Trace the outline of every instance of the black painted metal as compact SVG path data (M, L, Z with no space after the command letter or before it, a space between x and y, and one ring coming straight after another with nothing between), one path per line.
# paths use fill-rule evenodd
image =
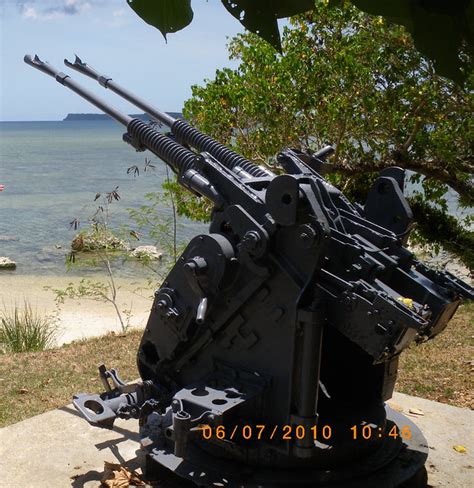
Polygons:
M119 122L126 125L133 119L127 115L123 114L112 106L93 94L89 91L78 84L67 75L61 72L48 63L43 61L36 55L25 55L24 61L31 66L56 79L57 81L73 91Z
M266 177L274 175L268 170L260 167L244 158L217 141L199 131L182 120L176 120L171 127L173 132L178 140L195 148L199 151L203 151L207 152L216 158L222 164L228 168L232 169L239 167L254 177Z
M128 101L137 106L160 122L169 127L175 122L174 118L152 106L149 103L130 92L113 81L111 77L104 75L100 73L83 61L76 55L73 63L64 58L64 62L66 66L97 81L102 87L109 89Z
M190 146L201 152L208 152L228 168L232 169L238 166L252 175L256 177L265 177L273 174L268 170L259 167L236 153L217 141L202 133L183 120L175 119L124 88L115 82L110 77L101 74L84 62L76 55L74 63L65 59L64 61L67 66L99 82L100 85L114 92L140 108L157 120L170 128L175 138L180 142Z
M168 471L173 471L181 477L202 486L224 486L228 488L289 488L294 486L312 488L426 488L426 474L423 467L428 455L428 444L422 433L412 421L405 416L387 407L387 431L397 426L411 432L411 439L399 439L385 437L379 448L366 456L363 460L349 458L329 471L319 466L308 469L299 468L287 469L275 469L248 465L244 462L232 462L228 460L216 461L216 457L211 453L200 449L195 445L190 445L188 450L194 454L182 459L174 454L171 444L155 448L146 448L148 455L147 471L151 480L163 480L163 465ZM168 488L182 488L182 482L172 478L167 481Z
M138 149L150 149L174 169L181 185L215 202L209 233L193 238L155 295L153 306L139 348L137 361L142 383L124 386L114 371L100 370L106 390L102 395L77 395L73 403L91 424L111 428L116 417L139 418L141 442L147 451L149 474L160 465L203 486L252 486L383 487L421 486L426 453L420 446L426 442L413 424L391 411L387 417L384 401L392 396L400 353L414 341L427 340L443 330L463 298L474 299L474 289L447 272L433 271L421 263L404 246L411 229L411 212L402 192L403 180L400 168L386 172L376 181L364 207L352 205L341 192L322 178L329 166L324 160L331 151L327 148L313 155L287 149L277 157L287 174L277 176L221 148L219 144L177 120L175 138L167 137L140 121L133 120L104 106L127 126L126 141ZM95 97L40 61L26 58L28 63L54 77L95 104ZM207 147L213 151L196 154L175 141L181 137L193 147ZM409 429L414 443L403 437ZM111 85L105 76L102 85Z
M180 173L184 173L188 170L195 168L196 155L189 150L178 144L168 137L158 132L145 123L138 119L134 119L127 126L128 133L133 140L139 141L140 144L149 149L169 164L176 171Z

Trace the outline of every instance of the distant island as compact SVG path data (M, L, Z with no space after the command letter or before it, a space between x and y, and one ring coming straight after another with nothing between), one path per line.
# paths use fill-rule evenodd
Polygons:
M106 114L84 113L69 113L62 121L105 121L112 120L110 116ZM144 121L148 121L153 118L144 112L140 114L130 114L130 117L139 119ZM169 115L174 118L183 118L182 113L178 112L165 112Z

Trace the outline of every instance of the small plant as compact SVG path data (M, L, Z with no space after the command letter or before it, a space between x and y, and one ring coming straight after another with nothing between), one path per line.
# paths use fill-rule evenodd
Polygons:
M121 200L117 185L113 190L104 194L96 193L94 200L96 207L92 216L89 220L89 228L78 233L74 238L71 245L71 251L67 258L68 268L82 266L90 267L105 272L106 282L83 278L78 284L70 283L65 289L47 288L52 290L56 296L55 300L58 305L64 303L65 299L79 299L83 298L111 304L115 311L123 333L128 329L130 320L131 310L120 310L118 303L118 292L121 287L117 286L112 265L113 261L119 257L124 257L129 247L127 243L116 235L112 229L110 223L111 219L110 206L113 202ZM70 223L70 228L77 231L80 226L80 221L75 217Z
M120 323L122 333L125 333L129 327L131 315L131 309L120 310L117 300L117 295L119 287L116 286L112 270L108 261L103 262L107 266L108 280L106 283L99 281L84 278L77 284L71 282L65 289L58 289L47 287L52 290L55 295L55 300L58 306L64 303L65 299L79 299L83 298L101 302L109 303L113 306Z
M0 351L5 352L25 352L42 351L53 344L55 335L57 330L57 317L55 314L49 315L42 315L35 309L25 300L22 307L15 303L13 307L9 308L3 305L3 310L0 311Z
M74 237L68 259L68 267L86 266L105 272L106 280L81 279L79 283L71 283L64 289L49 288L56 296L55 301L59 306L67 299L89 299L113 305L123 333L129 329L131 315L131 308L123 310L119 308L118 296L120 288L117 283L113 266L117 260L132 259L145 269L153 272L153 277L148 278L147 288L139 287L134 291L138 294L142 289L156 288L156 280L161 281L162 277L177 260L181 247L178 241L179 226L177 220L177 208L169 172L166 167L166 178L162 192L146 194L148 203L137 209L129 209L129 214L139 231L126 228L119 232L111 226L111 204L121 199L117 186L110 192L96 194L94 200L95 209L92 216L88 220L90 225L86 230L82 230ZM134 255L129 239L139 240L143 232L153 241L154 247L158 246L164 251L165 257L164 262L149 254ZM146 158L143 173L153 173L156 167ZM138 166L128 168L127 173L137 177L140 173ZM70 228L77 231L81 222L75 217L70 223Z

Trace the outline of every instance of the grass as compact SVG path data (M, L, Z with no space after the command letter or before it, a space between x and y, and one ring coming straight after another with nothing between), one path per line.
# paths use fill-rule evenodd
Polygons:
M130 381L138 377L136 366L136 354L142 333L141 331L132 331L126 334L116 335L112 334L66 345L60 348L30 353L15 353L0 355L0 426L4 426L70 403L74 393L87 392L91 393L102 392L103 387L98 375L98 366L103 363L108 367L115 367L124 381Z
M400 366L396 389L401 392L453 405L474 409L474 384L473 380L474 352L474 302L462 306L448 325L447 329L431 341L418 345L413 345L400 356Z
M103 337L74 343L56 349L32 353L13 353L0 355L0 426L4 426L70 403L73 394L81 392L101 392L103 388L98 376L97 368L101 363L116 368L125 381L130 381L138 377L136 366L136 353L142 335L142 331L131 331L125 334L110 334ZM402 354L397 390L406 393L462 407L474 407L471 376L471 362L473 351L473 333L474 304L462 306L447 329L433 341L410 348Z
M52 345L57 328L55 317L50 315L41 315L25 300L22 307L16 304L9 308L4 305L2 311L0 311L0 351L17 353L22 352L41 351Z

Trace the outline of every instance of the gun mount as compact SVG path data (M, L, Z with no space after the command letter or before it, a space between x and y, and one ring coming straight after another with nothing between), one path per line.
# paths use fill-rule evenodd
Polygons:
M286 148L277 157L285 174L276 174L249 161L187 124L164 114L79 60L65 63L122 96L171 129L169 136L118 111L39 58L25 55L25 62L52 76L127 127L124 140L138 150L149 149L173 169L181 185L214 203L209 233L193 238L155 295L153 306L138 350L137 363L142 382L126 386L114 370L99 369L106 391L100 395L81 394L74 397L74 404L90 424L111 429L115 418L139 418L141 443L147 454L147 475L163 467L202 486L249 487L379 487L424 486L426 443L419 429L407 419L384 405L393 393L400 353L416 340L426 340L442 332L463 298L474 299L474 289L449 273L430 270L404 247L412 225L412 214L403 194L403 170L394 167L379 174L364 206L351 204L342 193L323 178L330 146L313 155Z

